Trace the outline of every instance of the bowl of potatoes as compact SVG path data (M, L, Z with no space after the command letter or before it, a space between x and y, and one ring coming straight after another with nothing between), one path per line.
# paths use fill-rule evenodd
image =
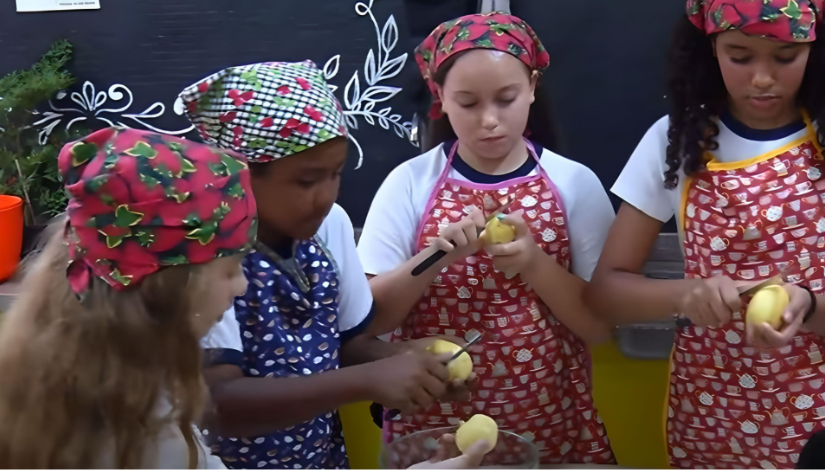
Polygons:
M480 440L487 441L488 449L481 463L480 468L498 468L527 469L538 468L538 449L533 443L514 433L498 429L495 422L485 415L476 415L460 426L438 428L420 431L396 439L392 442L384 444L380 457L380 467L387 469L404 469L424 464L428 462L436 462L460 456ZM433 463L432 468L438 468L437 463Z

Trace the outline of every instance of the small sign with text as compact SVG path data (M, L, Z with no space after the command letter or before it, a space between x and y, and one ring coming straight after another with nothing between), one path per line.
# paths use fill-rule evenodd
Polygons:
M100 0L16 0L17 12L33 12L56 11L79 10L83 10L100 9Z

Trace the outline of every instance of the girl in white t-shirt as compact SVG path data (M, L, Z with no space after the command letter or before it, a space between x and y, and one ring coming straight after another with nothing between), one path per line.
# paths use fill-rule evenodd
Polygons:
M395 169L380 188L368 215L359 249L386 332L394 330L394 342L439 335L456 336L469 340L481 332L485 336L471 350L479 385L469 402L441 402L395 418L388 412L383 427L388 440L425 428L453 425L477 412L491 416L503 427L536 442L543 463L614 463L605 429L592 401L589 351L585 343L605 339L609 330L582 305L581 293L595 266L614 213L598 178L587 168L523 138L526 128L531 128L538 140L551 130L535 125L544 103L534 103L535 86L550 57L525 21L501 13L466 16L439 26L416 51L418 64L435 97L434 116L448 115L433 125L450 127L455 137L433 141L435 148ZM482 248L477 231L484 226L486 217L504 209L518 236L512 243ZM440 250L448 253L420 274L416 268ZM502 466L511 463L506 454L493 456Z
M618 322L664 320L678 314L667 405L667 440L672 466L687 468L793 468L803 447L825 418L824 315L816 308L825 276L825 168L821 146L824 137L809 115L821 124L825 115L825 96L822 91L825 50L820 41L823 0L689 0L686 17L678 27L670 54L672 112L648 130L612 190L624 200L587 297L605 317ZM640 273L662 225L675 215L684 249L686 280L649 280ZM745 323L746 287L779 275L791 300L779 324Z

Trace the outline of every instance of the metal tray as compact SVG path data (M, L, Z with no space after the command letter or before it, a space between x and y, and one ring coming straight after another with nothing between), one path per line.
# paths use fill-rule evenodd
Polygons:
M614 330L614 338L621 352L626 356L633 359L652 360L668 360L674 343L674 338L676 330L676 325L672 320L654 323L636 324L620 326Z

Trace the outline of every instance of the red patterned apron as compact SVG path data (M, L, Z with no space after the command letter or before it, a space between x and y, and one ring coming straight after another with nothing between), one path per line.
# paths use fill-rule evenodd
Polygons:
M480 385L468 403L441 403L425 410L384 423L385 438L390 440L418 430L455 425L479 412L493 417L502 429L514 432L534 442L539 449L542 463L614 463L614 458L601 419L594 407L591 392L591 370L589 353L583 341L557 320L531 288L519 278L508 279L494 268L491 258L482 251L447 268L436 278L408 317L406 323L393 334L394 342L440 335L460 336L469 339L482 330L486 336L470 351ZM557 190L539 164L538 175L519 178L495 185L476 184L447 178L458 143L451 149L445 169L435 187L420 225L417 246L419 251L430 245L442 228L463 218L474 205L489 216L514 196L510 211L523 209L538 246L569 270L570 256L564 209ZM538 160L532 145L528 143L531 155ZM507 461L504 455L499 463L506 465Z
M803 447L812 434L823 429L825 422L825 366L822 355L825 345L822 338L812 333L800 334L789 345L774 349L759 349L745 345L744 310L720 328L685 327L678 330L671 364L670 393L668 404L667 436L672 466L687 468L794 468ZM806 117L808 135L782 148L751 160L729 164L710 162L707 169L686 182L682 214L687 278L727 276L735 280L763 280L782 272L794 283L803 283L819 294L823 290L825 247L825 181L822 177L824 163L814 130Z

